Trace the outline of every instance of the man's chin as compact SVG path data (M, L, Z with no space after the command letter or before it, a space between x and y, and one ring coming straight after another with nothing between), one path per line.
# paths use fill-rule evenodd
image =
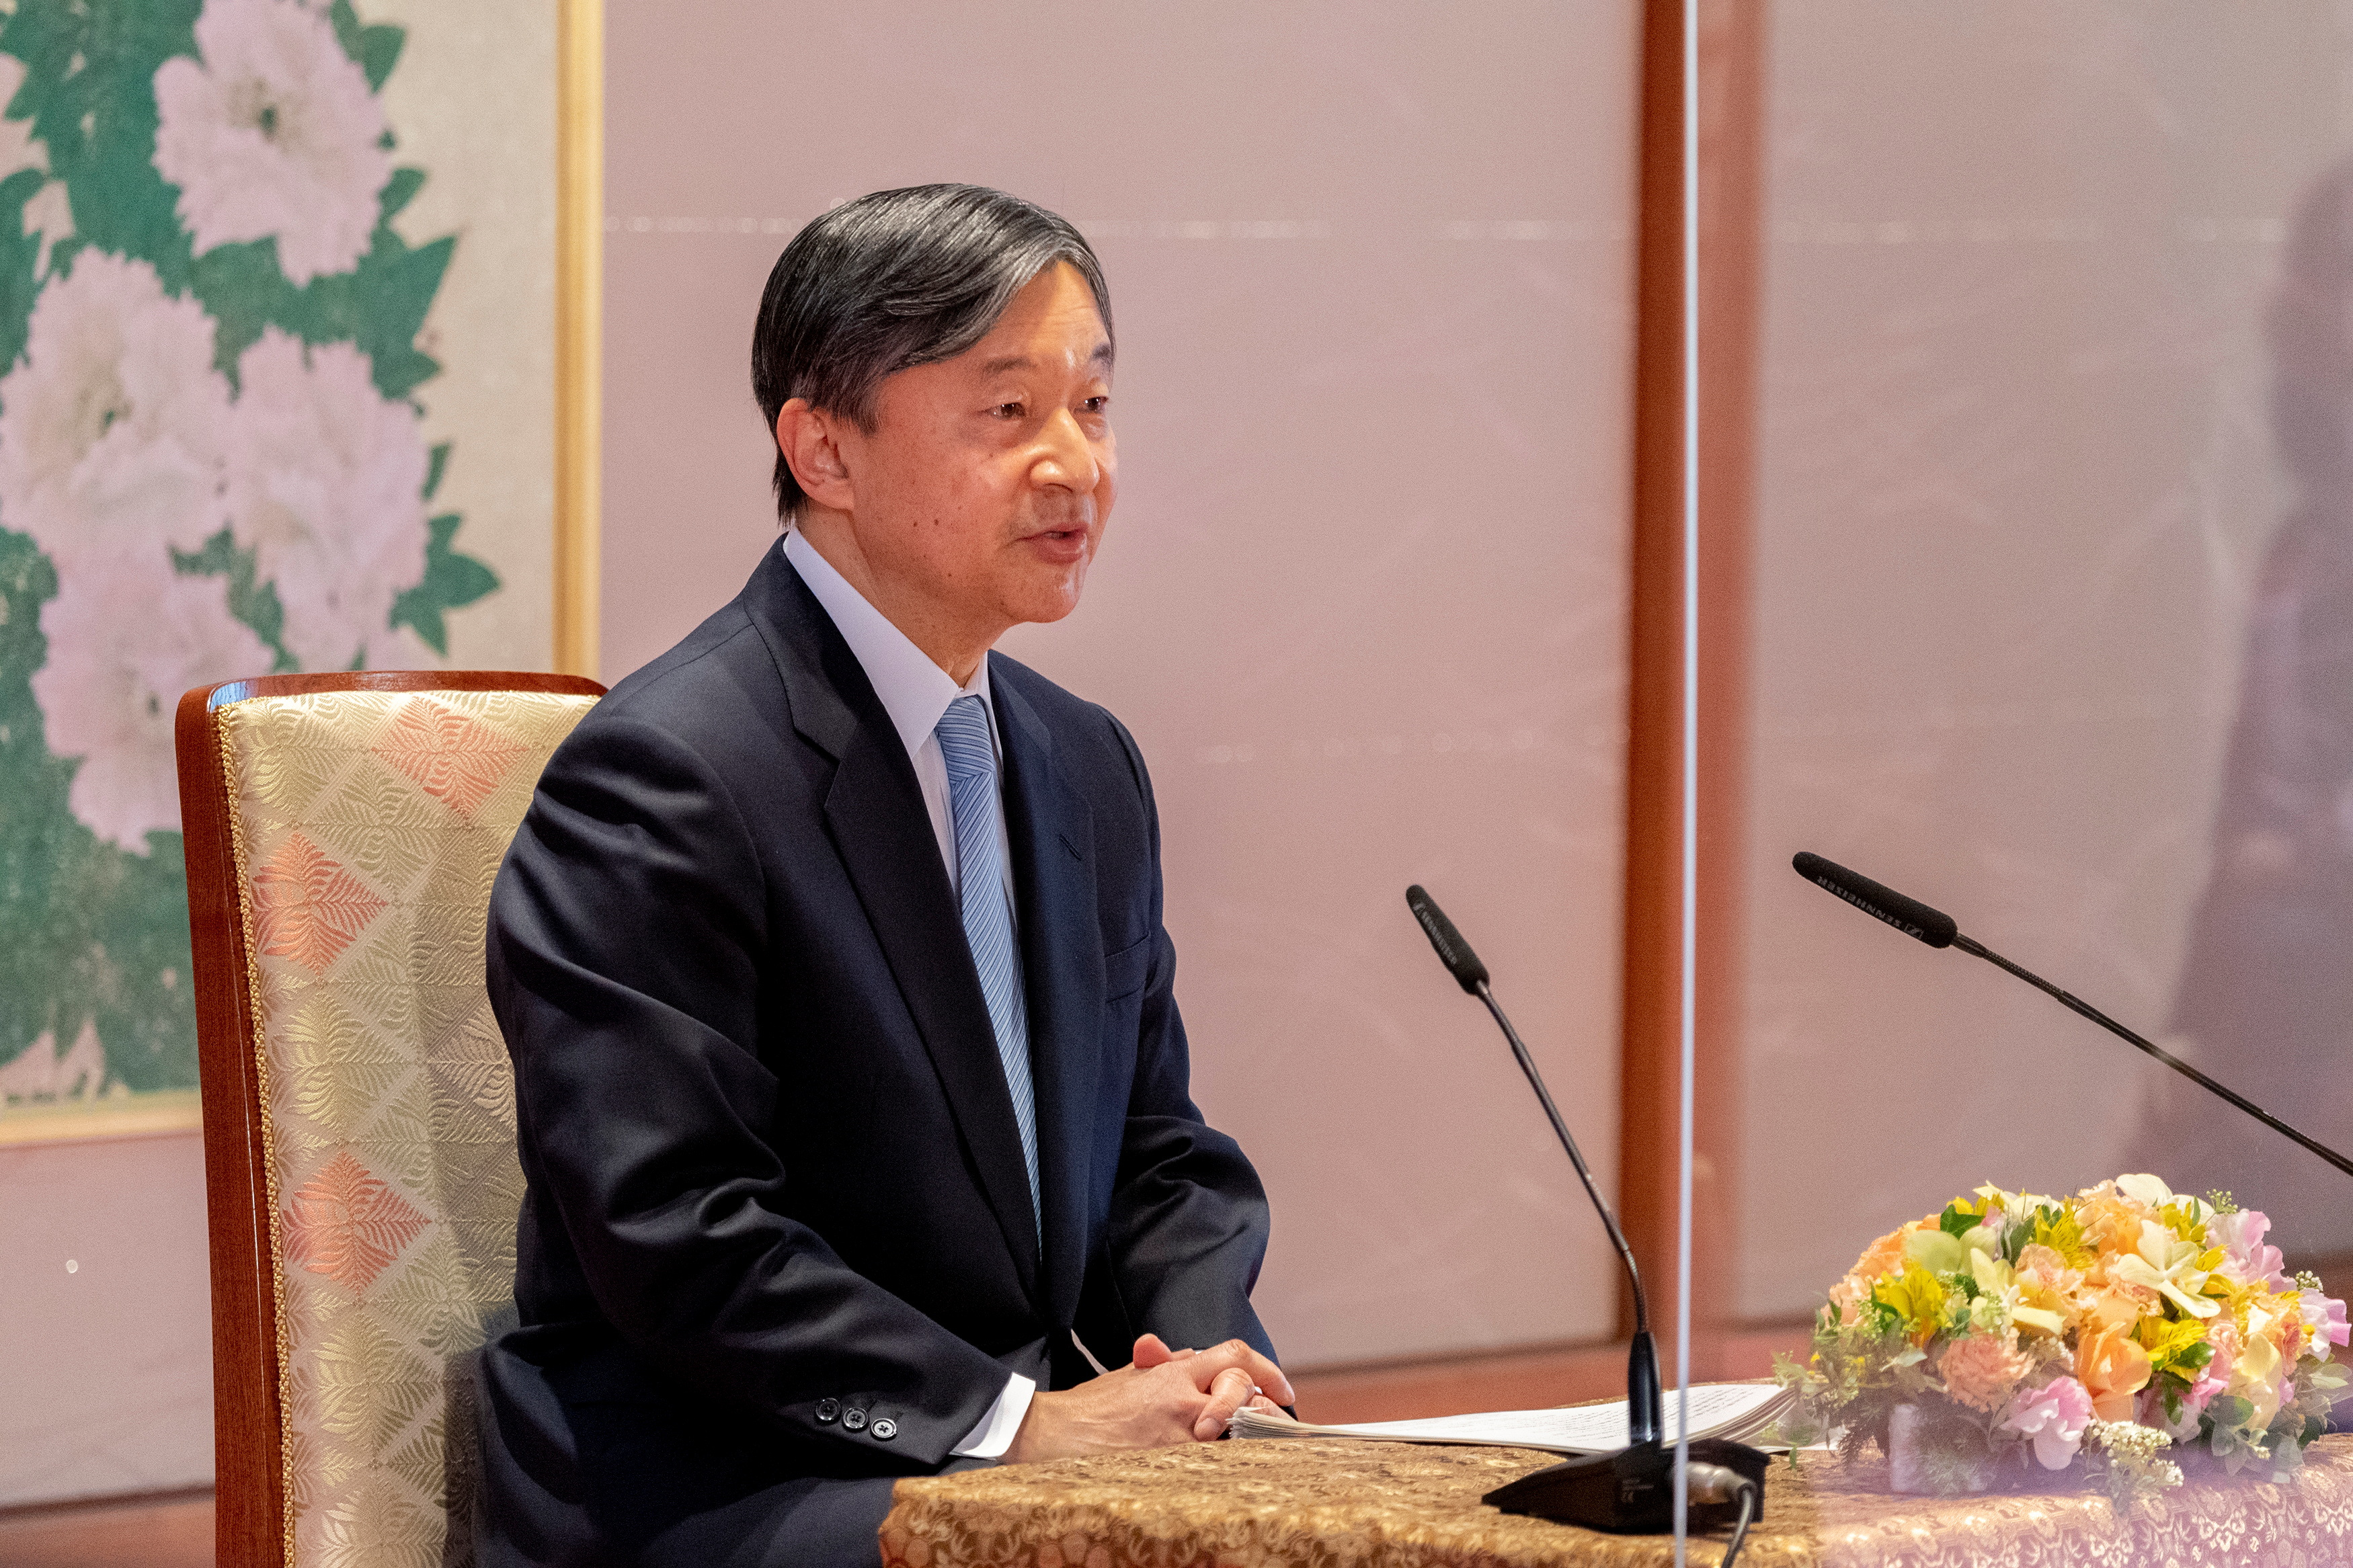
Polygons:
M1082 592L1085 572L1084 563L1058 574L1047 581L1023 584L1008 606L1011 617L1017 624L1050 624L1066 617L1077 607Z

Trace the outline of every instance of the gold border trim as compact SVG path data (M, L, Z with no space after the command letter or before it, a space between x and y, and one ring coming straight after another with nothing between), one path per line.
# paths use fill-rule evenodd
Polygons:
M600 501L603 108L603 0L560 0L557 31L555 391L553 668L594 679L599 671L601 572Z
M26 1148L202 1132L201 1092L193 1089L161 1090L113 1099L23 1105L0 1111L0 1148Z
M280 1435L280 1479L282 1517L282 1563L290 1568L296 1563L296 1500L293 1485L293 1426L288 1384L291 1349L288 1321L279 1163L275 1140L270 1079L248 848L229 723L230 711L245 701L220 705L210 712L220 754L225 812L229 831L239 916L239 938L246 963L256 1079L257 1122L263 1144L263 1172L268 1205L269 1246Z

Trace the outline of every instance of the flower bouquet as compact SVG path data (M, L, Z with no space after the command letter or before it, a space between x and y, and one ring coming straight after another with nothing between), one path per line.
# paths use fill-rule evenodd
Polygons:
M1795 1444L1834 1438L1850 1459L1866 1440L1886 1452L1897 1489L1956 1493L1986 1489L2008 1466L2102 1476L2118 1499L2181 1483L2168 1448L2203 1451L2226 1468L2282 1479L2297 1467L2348 1380L2329 1354L2349 1339L2345 1302L2326 1296L2314 1275L2286 1276L2263 1213L2235 1208L2228 1194L2177 1195L2154 1175L2125 1175L2060 1199L1984 1187L1875 1241L1828 1293L1804 1363L1778 1357L1778 1375L1797 1395L1783 1432Z

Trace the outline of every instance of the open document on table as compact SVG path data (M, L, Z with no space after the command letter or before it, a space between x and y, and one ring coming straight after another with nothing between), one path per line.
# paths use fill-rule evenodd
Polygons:
M1229 1429L1230 1436L1254 1438L1348 1438L1445 1444L1503 1446L1577 1454L1607 1453L1627 1445L1627 1403L1620 1401L1597 1405L1325 1426L1297 1421L1279 1412L1247 1407L1233 1417ZM1777 1419L1793 1397L1789 1390L1769 1384L1717 1384L1693 1386L1689 1400L1692 1436L1748 1441ZM1670 1389L1662 1399L1665 1443L1679 1440L1679 1394Z

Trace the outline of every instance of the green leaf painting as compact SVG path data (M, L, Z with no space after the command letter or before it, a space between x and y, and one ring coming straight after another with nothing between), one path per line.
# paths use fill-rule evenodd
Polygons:
M498 591L498 577L460 548L461 515L433 500L460 452L425 440L417 394L440 369L417 343L456 248L451 236L414 246L391 226L428 176L403 164L378 95L403 54L404 29L368 23L348 0L18 0L0 5L0 1109L194 1087L196 1077L185 881L171 742L174 705L187 687L267 671L419 666L448 657L447 613Z

